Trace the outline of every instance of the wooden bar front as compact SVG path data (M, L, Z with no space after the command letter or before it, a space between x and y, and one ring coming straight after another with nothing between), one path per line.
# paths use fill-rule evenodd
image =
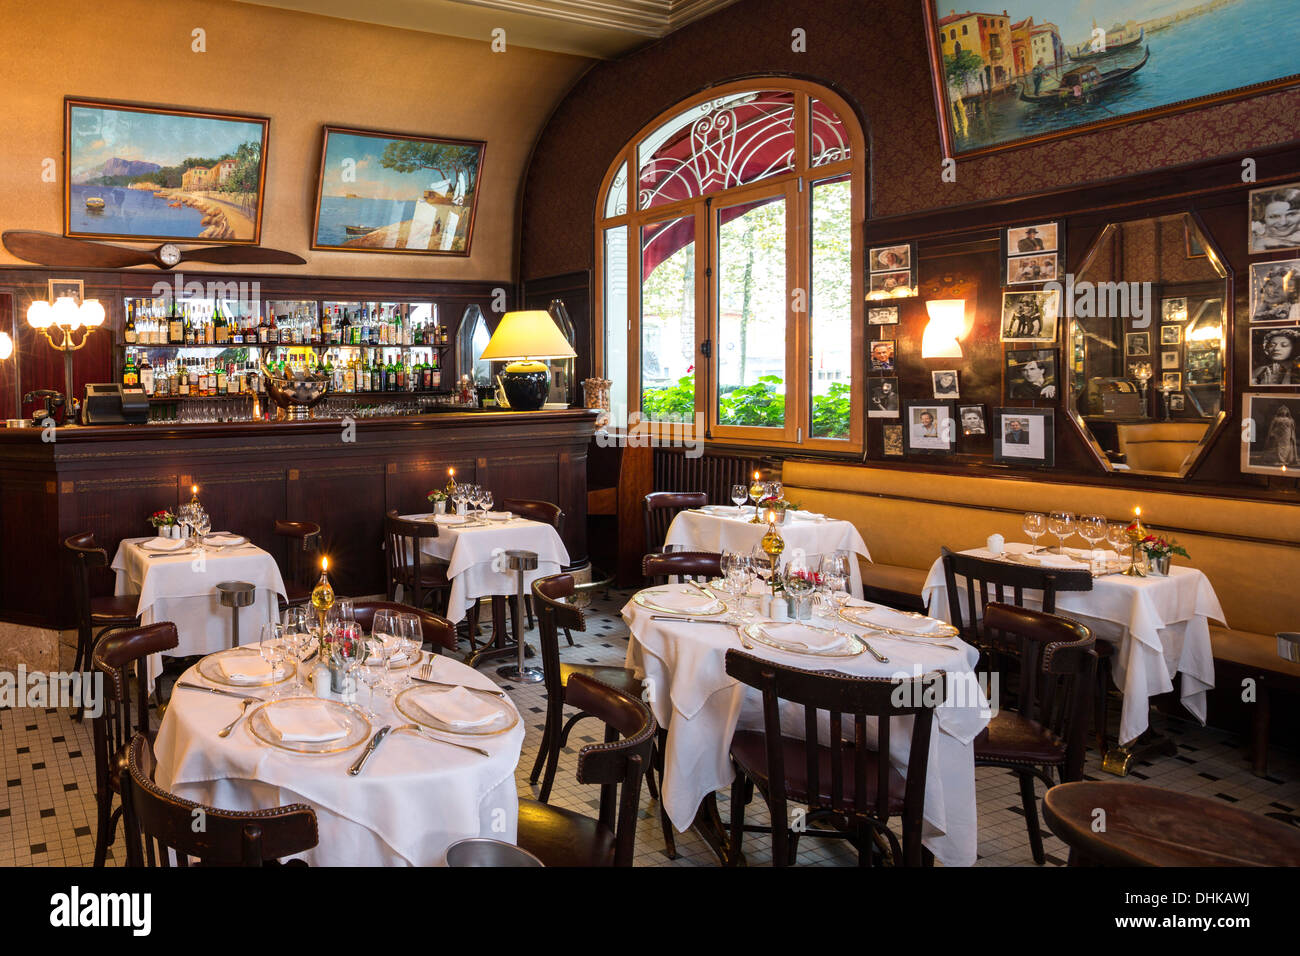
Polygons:
M586 461L596 413L582 408L531 412L448 412L419 417L357 420L349 433L340 421L70 427L48 432L34 428L0 430L0 620L45 627L72 628L75 619L60 542L68 535L90 530L111 555L121 539L149 534L148 515L187 500L194 483L216 529L238 532L275 555L284 568L284 543L271 532L276 518L320 523L334 587L343 595L377 594L385 590L382 526L385 511L427 512L426 492L446 484L448 467L455 467L457 479L487 486L499 502L510 496L554 501L566 512L563 535L573 566L586 562Z

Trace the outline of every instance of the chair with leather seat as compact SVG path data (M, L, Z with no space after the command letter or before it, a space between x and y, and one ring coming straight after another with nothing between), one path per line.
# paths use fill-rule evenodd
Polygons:
M313 522L303 521L275 520L273 530L275 535L286 539L286 565L283 575L286 593L280 600L281 609L290 606L300 606L309 603L312 590L315 584L315 566L314 555L319 553L321 544L321 526Z
M414 614L420 619L424 642L440 646L448 650L455 650L458 644L455 626L445 618L428 610L394 602L380 601L356 601L353 605L354 620L367 632L373 631L373 620L376 613L383 610Z
M123 790L124 815L127 819L127 865L137 867L189 866L193 857L199 866L275 866L282 858L309 851L319 843L315 810L303 803L251 811L230 811L202 805L165 791L155 783L156 760L150 742L141 734L131 740ZM203 827L195 827L195 820L202 818Z
M97 827L94 867L105 866L108 848L113 843L118 818L123 812L121 807L113 809L113 794L120 794L129 743L135 734L152 735L148 706L147 657L176 648L178 641L175 625L170 622L159 622L151 625L112 633L98 642L92 655L92 669L103 677L103 696L101 714L92 717L92 728L96 781ZM135 714L132 714L131 688L133 678L135 685Z
M642 782L650 762L656 727L652 713L637 695L610 686L582 673L573 673L565 687L571 704L583 713L603 720L606 725L605 742L583 746L578 755L577 778L580 783L600 785L599 814L596 819L538 801L520 800L517 845L540 859L546 867L632 866ZM544 614L539 599L539 625Z
M92 572L96 569L109 567L106 551L98 546L93 533L83 532L64 539L63 546L72 564L72 588L78 623L78 638L73 671L89 671L92 651L100 638L109 631L136 626L141 621L137 612L140 594L130 594L92 597Z
M403 602L419 609L427 604L436 605L433 609L445 612L451 584L446 575L447 563L424 554L421 547L424 540L438 537L438 524L433 521L415 521L401 518L396 510L390 510L385 517L384 527L387 570L387 599L394 602L397 586L402 586Z
M666 582L669 577L674 576L695 579L702 578L705 582L721 577L720 565L721 555L713 552L681 551L666 553L650 553L643 556L642 568L643 574L651 585L660 585Z
M534 521L551 525L559 535L563 535L565 512L558 506L548 501L536 499L506 498L501 503L501 509ZM527 617L527 629L532 630L534 614L530 594L525 594L525 609ZM573 640L566 630L566 636L569 645L573 646Z
M665 538L672 521L680 511L687 509L700 508L708 504L708 495L704 492L654 492L645 496L644 507L645 548L651 553L662 551Z
M1060 782L1081 780L1086 753L1086 733L1096 658L1092 634L1086 627L1068 619L1030 609L993 602L984 607L984 629L1018 645L1020 662L1016 710L1000 709L973 742L976 766L1006 767L1018 777L1033 859L1040 866L1045 861L1034 788L1034 778L1043 780L1049 788Z
M737 771L731 794L730 843L737 859L745 831L771 833L773 867L794 864L799 836L788 827L790 802L805 804L808 822L830 821L837 829L806 829L801 835L847 839L858 851L860 865L872 865L875 851L887 843L894 864L916 866L933 861L921 842L926 780L935 702L942 699L942 670L903 680L848 675L831 671L815 672L779 664L735 649L726 653L726 674L762 693L763 731L736 731L729 750ZM912 718L906 775L893 768L889 755L896 719ZM763 827L744 824L745 808L756 788L764 798L775 826ZM803 707L803 737L788 737L782 731L781 712L783 702ZM868 747L866 719L875 718L876 749ZM888 825L894 816L901 817L902 844ZM819 711L828 712L827 733L819 733Z

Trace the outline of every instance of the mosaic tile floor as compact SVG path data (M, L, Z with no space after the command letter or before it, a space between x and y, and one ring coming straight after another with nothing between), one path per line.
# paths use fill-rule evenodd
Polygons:
M89 866L93 858L95 817L93 753L89 726L73 722L65 710L4 710L0 712L0 764L4 786L0 794L0 866ZM1251 774L1242 742L1233 735L1153 713L1153 726L1180 741L1178 755L1139 765L1130 775L1135 781L1216 798L1300 827L1300 759L1276 748L1270 755L1270 775L1262 779ZM980 866L1031 866L1032 862L1016 778L998 769L978 769L979 861ZM630 593L613 591L606 600L599 593L588 613L589 631L575 634L576 647L562 646L562 657L573 662L623 664L628 632L617 614ZM714 855L696 833L677 834L677 860L667 858L655 802L643 791L643 808L638 830L636 866L717 866ZM595 816L597 790L575 782L576 749L602 738L598 723L579 724L561 758L551 802ZM522 687L505 684L529 725L516 777L521 796L536 796L527 779L540 743L546 701L540 684ZM800 865L855 865L857 855L842 841L806 839L800 843ZM770 863L770 840L763 835L747 834L744 849L751 866ZM1067 848L1043 829L1048 865L1064 865ZM1091 779L1116 779L1100 772L1098 755L1090 751L1086 775ZM748 822L767 823L760 798L747 809ZM729 817L726 796L718 799L723 819ZM121 864L120 854L110 857L110 865ZM494 673L494 664L484 666L484 673Z

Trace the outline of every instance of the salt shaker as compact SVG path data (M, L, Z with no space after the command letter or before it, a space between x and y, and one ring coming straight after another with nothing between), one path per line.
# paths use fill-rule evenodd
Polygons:
M331 697L330 690L330 672L328 667L323 664L319 664L315 669L313 673L313 684L315 696L319 698L328 699Z
M1004 552L1005 540L1003 536L999 534L993 534L988 537L986 543L986 548L991 555L998 556Z

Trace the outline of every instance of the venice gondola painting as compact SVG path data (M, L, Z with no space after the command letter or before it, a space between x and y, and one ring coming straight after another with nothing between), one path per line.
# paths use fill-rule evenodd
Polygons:
M953 0L926 0L932 66L948 156L983 153L1256 93L1300 82L1295 52L1300 43L1300 23L1292 0L1005 0L995 6L956 9Z

